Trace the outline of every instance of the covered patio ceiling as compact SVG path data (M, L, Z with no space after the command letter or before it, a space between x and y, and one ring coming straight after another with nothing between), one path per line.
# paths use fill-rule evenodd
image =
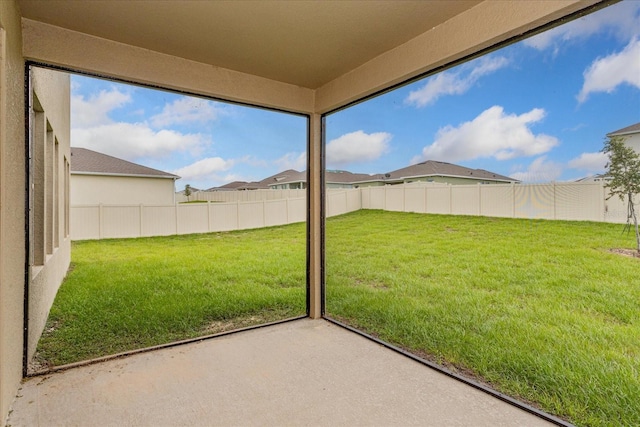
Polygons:
M434 1L430 0L358 1L160 1L132 1L20 0L19 4L24 17L72 30L175 56L299 86L315 89L432 28L477 5L481 0Z
M513 2L489 0L461 0L291 1L281 0L211 1L37 0L17 0L23 17L24 57L76 70L256 105L303 113L326 113L380 91L482 52L531 32L603 6L616 0L532 0Z

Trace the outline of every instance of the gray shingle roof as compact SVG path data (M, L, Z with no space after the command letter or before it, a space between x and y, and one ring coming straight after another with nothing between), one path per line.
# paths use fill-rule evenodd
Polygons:
M137 164L130 162L111 156L84 148L71 147L71 156L70 163L71 173L82 174L108 175L129 176L138 176L176 179L181 177L176 175Z
M224 191L245 190L268 189L269 187L258 182L233 181L224 185L210 188L204 191Z
M633 133L639 133L640 131L640 122L635 124L634 124L607 134L606 136L616 136L628 134Z
M518 182L518 180L482 169L473 169L445 162L429 160L384 174L387 181L400 180L413 177L434 176L447 176L468 178L480 180L489 180L511 182Z
M306 172L299 172L295 170L291 169L276 174L259 181L262 184L267 186L272 185L288 183L295 182L306 182Z
M270 189L269 185L275 185L280 183L301 182L299 181L306 182L306 173L290 169L265 178L263 180L255 182L236 181L217 187L213 187L204 191L245 190Z
M373 175L357 173L353 173L348 171L336 170L327 170L325 174L325 181L328 183L350 183L359 182L376 179L381 177L378 175Z
M365 174L353 173L348 171L336 170L327 170L325 174L325 181L328 183L351 183L360 181L373 179L376 176ZM306 182L307 176L306 170L301 172L293 170L288 170L267 178L259 182L269 185L292 183L301 182Z

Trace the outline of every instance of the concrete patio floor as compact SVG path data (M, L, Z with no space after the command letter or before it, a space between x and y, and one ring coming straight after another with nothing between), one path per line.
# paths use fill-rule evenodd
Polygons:
M399 425L458 426L543 426L548 422L451 378L363 337L323 320L302 319L189 344L153 351L28 379L21 387L8 420L9 426L201 426L220 425L313 426Z

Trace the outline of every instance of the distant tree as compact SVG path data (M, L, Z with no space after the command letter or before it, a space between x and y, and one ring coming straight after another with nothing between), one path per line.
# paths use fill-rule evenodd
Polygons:
M187 201L189 201L189 198L192 193L192 189L190 185L186 183L184 191L184 195L187 197Z
M613 137L606 140L602 151L609 156L609 161L606 167L606 175L609 179L605 185L610 191L608 199L616 195L624 202L626 198L628 208L626 230L630 230L632 221L635 228L637 246L637 250L640 254L640 234L635 206L635 199L640 193L640 155L624 143L624 138L618 137Z

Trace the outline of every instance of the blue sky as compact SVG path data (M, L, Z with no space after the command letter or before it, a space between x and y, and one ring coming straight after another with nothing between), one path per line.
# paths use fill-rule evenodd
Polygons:
M606 133L640 122L640 2L628 0L590 15L331 115L327 119L327 168L366 173L383 173L425 160L442 160L474 168L483 168L528 182L566 181L602 172L607 161L600 152ZM306 121L303 117L211 101L84 77L72 76L72 145L84 147L180 175L178 190L188 184L202 189L236 180L258 180L288 168L306 169Z

